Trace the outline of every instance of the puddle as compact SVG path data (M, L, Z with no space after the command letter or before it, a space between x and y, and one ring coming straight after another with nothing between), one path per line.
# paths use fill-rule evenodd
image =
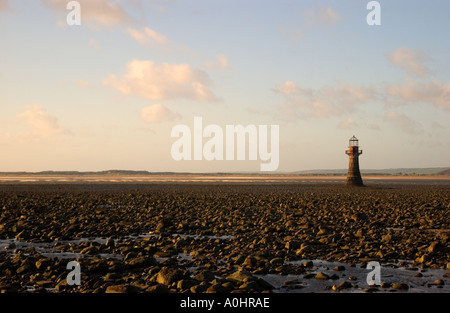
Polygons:
M198 240L206 239L233 240L235 236L231 235L223 235L219 236L213 235L200 235L182 234L176 233L171 235L172 237L177 238L175 237L186 238L190 238ZM143 234L138 236L138 237L157 238L161 235L158 233L149 233L147 234Z
M94 242L103 245L111 238L99 237L95 237L91 238L82 238L70 240L57 240L50 242L30 242L14 239L4 239L0 240L0 251L6 251L14 255L14 250L22 250L33 249L40 254L46 257L51 258L70 259L88 257L92 257L93 255L74 252L61 251L58 249L58 245L65 245L70 244L77 245L86 242ZM181 238L192 238L196 240L211 239L228 240L232 240L235 236L227 235L220 236L208 235L173 234L171 235L174 238L178 237ZM158 238L161 234L151 233L144 233L146 234L134 235L130 235L114 239L115 241L132 240L150 238ZM94 255L106 258L111 258L120 259L124 257L116 254L99 253ZM187 254L181 253L176 257L180 260L186 261L191 260L191 256ZM163 261L169 258L162 257L164 258L155 258Z
M82 239L70 240L62 240L60 241L32 243L16 239L12 239L0 240L0 251L5 251L9 253L14 254L14 250L23 250L32 249L43 256L50 258L68 259L83 258L88 258L95 255L83 254L75 252L59 251L58 246L60 244L79 244L85 242L96 242L100 244L106 243L107 239L101 238L95 238L91 239L87 238L80 238ZM104 253L94 254L104 258L110 258L121 259L122 255ZM23 254L27 255L26 250Z
M306 272L314 274L321 272L329 276L337 275L336 279L318 280L313 277L309 278L303 278L304 274L296 275L281 275L275 274L257 275L276 287L274 292L281 293L305 293L312 292L316 293L327 292L335 292L330 289L334 285L338 285L343 281L349 281L355 288L346 289L340 292L363 292L370 287L367 283L367 276L372 270L358 265L351 267L346 264L338 262L330 262L319 260L313 260L313 267ZM442 269L421 269L413 267L408 268L399 266L394 264L386 264L381 266L380 272L381 276L381 283L406 283L409 287L408 293L413 292L447 293L450 292L450 279L442 276L449 271ZM382 288L378 286L375 292L391 292L395 291L392 287L386 288ZM433 283L438 279L444 280L444 286L438 287ZM287 262L287 264L295 265L302 264L308 260ZM332 270L337 266L341 266L345 269L341 271ZM423 277L415 277L416 273L420 273ZM352 281L348 278L352 276Z

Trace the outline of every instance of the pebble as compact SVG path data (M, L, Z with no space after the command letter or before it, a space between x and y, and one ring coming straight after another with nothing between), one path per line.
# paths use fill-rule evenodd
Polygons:
M392 286L393 289L398 290L408 290L409 288L410 287L406 284L404 283L393 283Z

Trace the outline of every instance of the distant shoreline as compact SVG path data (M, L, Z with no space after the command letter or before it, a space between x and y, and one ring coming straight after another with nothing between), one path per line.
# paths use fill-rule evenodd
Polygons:
M31 174L9 173L11 174L0 173L0 183L101 183L178 183L209 183L213 182L222 183L322 183L341 183L345 181L347 175L317 175L279 174L195 174L179 174L175 173L169 174L142 174L138 175L100 174ZM369 181L450 181L450 175L362 175L364 181Z

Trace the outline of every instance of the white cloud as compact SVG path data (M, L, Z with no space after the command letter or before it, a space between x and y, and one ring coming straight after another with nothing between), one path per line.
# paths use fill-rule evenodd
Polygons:
M215 60L213 61L209 61L205 63L206 68L211 69L228 69L232 66L231 65L226 56L222 54L220 54L215 56Z
M400 47L391 52L386 55L387 59L395 66L406 70L409 74L413 74L422 77L426 76L429 71L424 64L429 58L422 50L416 50L410 49L406 47Z
M317 90L301 88L291 81L286 81L284 84L275 86L275 91L285 96L286 100L280 107L281 111L288 115L293 115L299 117L301 113L304 117L324 117L336 115L341 115L355 111L355 105L359 105L365 102L376 98L376 92L373 88L354 86L342 83L336 88L328 86L324 86Z
M280 27L279 30L281 34L293 43L297 43L304 38L306 33L311 29L316 28L322 26L330 27L335 25L335 24L343 19L341 15L335 11L330 7L319 6L317 9L312 9L307 11L305 17L298 19L304 21L301 26L294 25L290 25L286 27Z
M406 115L400 114L394 111L388 111L385 115L385 119L390 122L397 127L398 127L406 133L410 134L411 135L417 135L422 133L423 132L423 128L422 124L409 118Z
M301 90L294 82L287 80L282 85L278 85L275 87L275 91L279 92L286 96L294 95L300 92L301 92Z
M101 46L98 41L92 38L89 41L89 46L95 49L96 50L101 50Z
M9 8L8 0L0 0L0 12L8 10Z
M353 127L358 127L359 125L355 122L354 121L351 117L348 117L345 121L341 122L338 126L338 128L343 129L349 129Z
M46 113L43 107L38 105L26 107L26 110L16 116L20 120L25 122L30 128L30 132L26 134L36 138L45 138L57 135L67 135L72 133L69 130L59 125L57 118Z
M437 107L441 107L446 110L450 110L450 84L441 83L437 81L435 81L428 83L422 83L416 82L410 79L405 79L404 84L392 84L387 86L385 90L387 97L386 103L389 105L403 104L419 102L431 104Z
M76 80L76 85L81 88L87 88L85 89L94 88L93 84L92 86L88 81L81 80L78 80L77 82Z
M320 24L334 25L338 21L342 20L342 17L330 7L319 6L317 10L316 11L312 10L307 11L307 15L306 24L309 26L314 26Z
M124 9L120 2L107 0L78 0L81 8L81 21L82 25L87 24L94 27L101 26L111 26L133 22L134 20ZM58 17L65 19L68 12L66 7L68 2L67 0L40 0L44 5L61 16Z
M154 123L164 122L167 121L171 121L181 117L181 115L172 111L160 104L156 104L146 107L141 110L140 115L143 120L147 122Z
M110 86L125 95L134 95L151 100L178 99L182 98L186 99L208 101L213 101L217 100L213 93L209 88L211 82L207 73L201 70L192 67L186 64L171 64L165 63L158 65L151 61L133 60L126 65L126 73L119 78L114 75L111 75L102 81L105 86Z
M166 45L170 42L169 41L166 36L155 31L147 27L146 27L141 31L137 30L133 28L129 27L126 32L134 39L139 43L142 45L154 45L152 44Z

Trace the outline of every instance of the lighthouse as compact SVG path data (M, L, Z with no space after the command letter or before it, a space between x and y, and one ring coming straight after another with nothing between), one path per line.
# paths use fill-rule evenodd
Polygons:
M362 155L362 150L359 150L358 140L354 135L349 141L349 149L344 152L349 156L349 164L348 173L346 181L346 185L353 186L363 186L363 184L359 168L359 155Z

